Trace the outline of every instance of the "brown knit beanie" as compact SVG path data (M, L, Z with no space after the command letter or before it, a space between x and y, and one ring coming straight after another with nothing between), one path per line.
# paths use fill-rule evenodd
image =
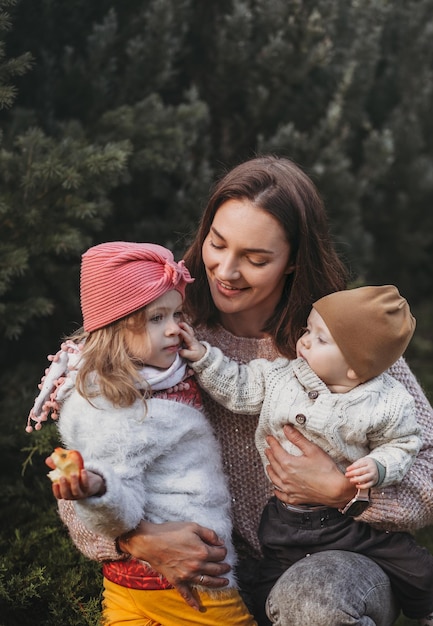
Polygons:
M414 332L416 323L415 318L411 315L409 305L394 286L369 286L332 293L316 301L313 306L325 322L334 340L340 349L348 364L363 381L371 379L388 369L405 351Z
M84 329L89 332L103 327L140 309L174 288L184 299L186 284L194 282L183 261L175 262L171 251L157 244L116 241L100 244L89 249L82 257L80 294Z

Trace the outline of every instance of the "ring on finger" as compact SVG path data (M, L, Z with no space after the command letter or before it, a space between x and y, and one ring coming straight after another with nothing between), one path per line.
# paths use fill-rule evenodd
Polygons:
M273 484L274 489L278 491L283 492L283 490L279 487L277 485Z

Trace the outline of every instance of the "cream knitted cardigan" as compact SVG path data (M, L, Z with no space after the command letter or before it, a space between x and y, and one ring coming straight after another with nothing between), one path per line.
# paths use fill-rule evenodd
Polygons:
M238 551L259 555L257 530L262 508L272 493L270 484L263 471L262 464L254 442L255 431L258 419L234 414L212 400L204 393L204 410L212 424L221 445L224 468L228 477L232 503L232 511ZM402 383L415 399L417 420L423 431L422 447L414 463L400 485L372 490L372 506L363 514L362 519L367 522L389 530L415 530L433 523L433 412L418 383L403 359L399 359L388 372ZM236 337L221 327L198 329L197 336L218 347L231 358L244 363L256 358L266 358L272 361L279 356L270 338L259 339ZM74 513L71 503L59 500L59 509L61 517L68 527L72 539L81 552L89 558L96 560L119 559L113 543L87 530Z
M332 393L303 359L289 360L280 358L271 362L265 359L257 359L242 365L226 357L219 349L204 342L206 353L200 360L191 364L202 387L216 400L233 412L254 415L261 413L254 439L265 468L269 463L265 453L267 435L273 435L290 454L300 455L299 449L287 440L283 431L284 425L291 424L298 428L308 439L323 449L337 464L343 472L349 464L362 457L368 456L386 468L382 486L400 482L412 464L421 446L420 429L415 418L415 404L413 398L399 382L385 373L357 386L345 393Z

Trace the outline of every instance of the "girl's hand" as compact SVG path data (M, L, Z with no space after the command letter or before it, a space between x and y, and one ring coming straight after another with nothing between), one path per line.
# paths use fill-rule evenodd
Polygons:
M363 489L370 488L377 484L379 477L379 472L375 461L370 457L363 457L347 467L345 475L354 486L358 489Z
M270 435L267 439L269 446L265 451L270 464L266 469L270 478L276 489L275 494L281 501L291 505L308 504L320 504L336 508L344 507L357 491L344 476L330 457L319 447L305 438L294 426L286 425L284 429L285 437L302 452L302 456L292 455L285 451L276 439Z
M97 495L100 496L105 493L105 483L103 479L100 475L82 468L79 473L72 473L68 478L61 476L57 481L52 484L52 491L56 499L73 500L78 500ZM50 469L55 469L55 464L50 456L44 461Z
M223 562L226 555L226 548L214 531L191 522L170 522L159 524L142 521L137 529L123 537L118 538L118 544L121 550L147 562L173 585L188 604L195 609L199 611L200 605L190 586L191 583L203 585L210 588L218 588L226 586L229 581L222 576L230 570L230 566Z
M195 337L194 332L191 326L184 322L180 322L179 325L181 332L180 334L184 343L184 347L179 352L182 357L191 362L199 361L206 353L206 349Z

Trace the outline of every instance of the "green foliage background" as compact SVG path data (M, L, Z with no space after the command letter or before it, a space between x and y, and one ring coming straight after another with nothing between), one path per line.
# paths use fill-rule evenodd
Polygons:
M173 249L179 259L195 228L212 182L228 167L259 152L272 152L292 157L312 176L324 197L337 244L357 283L395 283L410 301L419 325L406 357L432 400L433 396L432 337L433 169L433 0L196 0L20 0L0 0L0 499L0 626L98 624L101 579L98 565L83 559L72 546L57 516L43 460L57 440L53 426L30 436L23 429L48 353L56 350L60 337L79 326L78 273L80 254L90 245L112 239L155 241ZM433 548L430 529L419 534L420 541ZM412 623L401 617L400 626Z

